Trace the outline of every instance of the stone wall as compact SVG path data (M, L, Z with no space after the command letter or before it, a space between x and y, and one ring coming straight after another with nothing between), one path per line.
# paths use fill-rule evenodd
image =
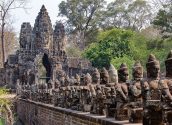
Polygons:
M124 124L129 125L128 121L123 121L119 122L114 120L114 118L110 119L111 118L105 118L105 116L101 116L91 115L89 113L85 112L73 111L74 110L65 109L58 107L54 107L53 105L45 104L28 100L19 99L17 103L17 112L20 120L27 125L126 125ZM136 125L140 125L142 124L138 124Z

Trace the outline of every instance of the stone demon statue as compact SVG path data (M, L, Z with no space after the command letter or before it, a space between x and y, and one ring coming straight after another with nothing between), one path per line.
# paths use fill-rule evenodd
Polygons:
M160 76L159 78L160 70L160 66L159 62L154 55L151 54L148 59L148 61L146 65L147 73L147 79L144 79L141 83L142 88L143 104L144 111L143 114L143 125L163 125L162 109L161 106L162 88L161 84L160 83Z
M172 124L172 51L169 52L171 53L169 53L165 62L166 70L166 74L165 78L163 78L162 77L161 82L163 89L163 111L164 116L163 116L165 121L164 122L168 123L170 125Z
M115 119L118 120L127 120L128 118L128 111L126 106L128 101L128 86L127 82L129 78L129 73L128 68L126 64L122 63L118 71L119 82L116 86L116 94L117 92L116 99L117 104L116 108Z
M141 62L136 62L133 67L132 70L132 75L133 77L131 81L130 80L129 93L129 108L130 106L129 111L129 121L134 123L138 123L142 121L142 113L143 111L142 104L141 87L141 81L143 78L143 68L140 63Z

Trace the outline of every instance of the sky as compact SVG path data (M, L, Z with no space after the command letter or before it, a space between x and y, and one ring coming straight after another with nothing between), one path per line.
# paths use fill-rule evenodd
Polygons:
M42 5L44 4L49 14L52 24L53 25L54 25L58 18L57 19L58 13L58 7L59 3L63 0L28 0L29 2L27 4L27 8L30 8L25 10L23 9L18 9L14 10L11 12L13 23L14 28L18 36L20 32L21 23L22 24L24 22L30 22L33 27L36 18L40 10ZM105 0L108 2L112 1L114 0Z
M33 27L36 18L43 4L44 4L49 14L52 24L54 25L57 19L58 11L58 7L59 3L63 0L28 0L29 2L27 4L27 8L29 9L16 9L11 12L13 23L14 28L17 34L19 34L21 25L24 22L30 22Z

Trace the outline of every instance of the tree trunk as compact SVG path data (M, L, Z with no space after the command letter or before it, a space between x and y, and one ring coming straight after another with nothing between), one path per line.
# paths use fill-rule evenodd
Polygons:
M5 51L4 38L4 30L5 24L3 19L2 18L2 22L1 35L1 40L2 48L1 46L2 50L2 66L4 69L5 57Z

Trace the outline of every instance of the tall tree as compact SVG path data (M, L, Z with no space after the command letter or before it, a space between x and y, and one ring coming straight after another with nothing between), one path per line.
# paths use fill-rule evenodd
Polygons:
M164 38L170 38L168 37L172 36L171 31L172 33L172 16L171 18L172 12L172 2L167 3L164 7L163 5L163 9L162 7L157 14L157 15L154 20L153 23L155 27L156 25L156 29L157 28L161 31L162 37L162 38L166 39Z
M98 25L101 19L101 16L104 9L105 1L103 0L68 0L65 2L66 1L62 1L59 5L59 16L62 16L66 18L67 20L68 25L70 33L75 34L77 38L77 44L78 42L81 46L81 48L84 48L86 44L87 40L86 39L94 36L90 36L92 35L94 31L96 31Z
M95 43L90 44L90 46L85 50L84 55L87 58L91 61L92 61L93 66L100 67L98 68L104 67L108 67L113 59L131 55L131 48L130 43L131 45L131 39L133 35L133 32L128 30L116 29L111 29L113 30L108 30L100 33L98 37L99 41Z
M104 22L103 20L101 24L102 28L107 28L112 27L121 28L123 27L124 19L125 15L126 17L127 9L129 4L132 0L130 2L127 0L116 0L112 2L107 5L106 12L104 15Z
M139 31L144 27L148 25L149 25L150 21L152 18L151 7L147 1L145 0L130 0L132 1L124 0L116 0L113 2L109 3L107 7L107 11L105 17L104 27L110 27L125 28L132 29L138 31Z
M2 55L2 59L3 67L4 67L5 57L6 53L5 55L5 34L4 36L5 32L5 28L8 23L9 19L8 21L8 16L11 10L21 8L25 8L25 6L26 0L1 0L0 3L0 24L1 32L0 30L1 35L1 39Z
M5 50L5 57L6 57L10 54L14 53L14 52L18 46L17 41L17 37L13 29L14 28L8 27L6 27L4 31L4 38L5 48L4 46ZM0 50L0 61L1 59L2 60L2 53ZM2 61L1 62L0 65L1 68L3 65ZM0 48L2 48L2 44L0 42ZM1 38L1 33L0 36Z

